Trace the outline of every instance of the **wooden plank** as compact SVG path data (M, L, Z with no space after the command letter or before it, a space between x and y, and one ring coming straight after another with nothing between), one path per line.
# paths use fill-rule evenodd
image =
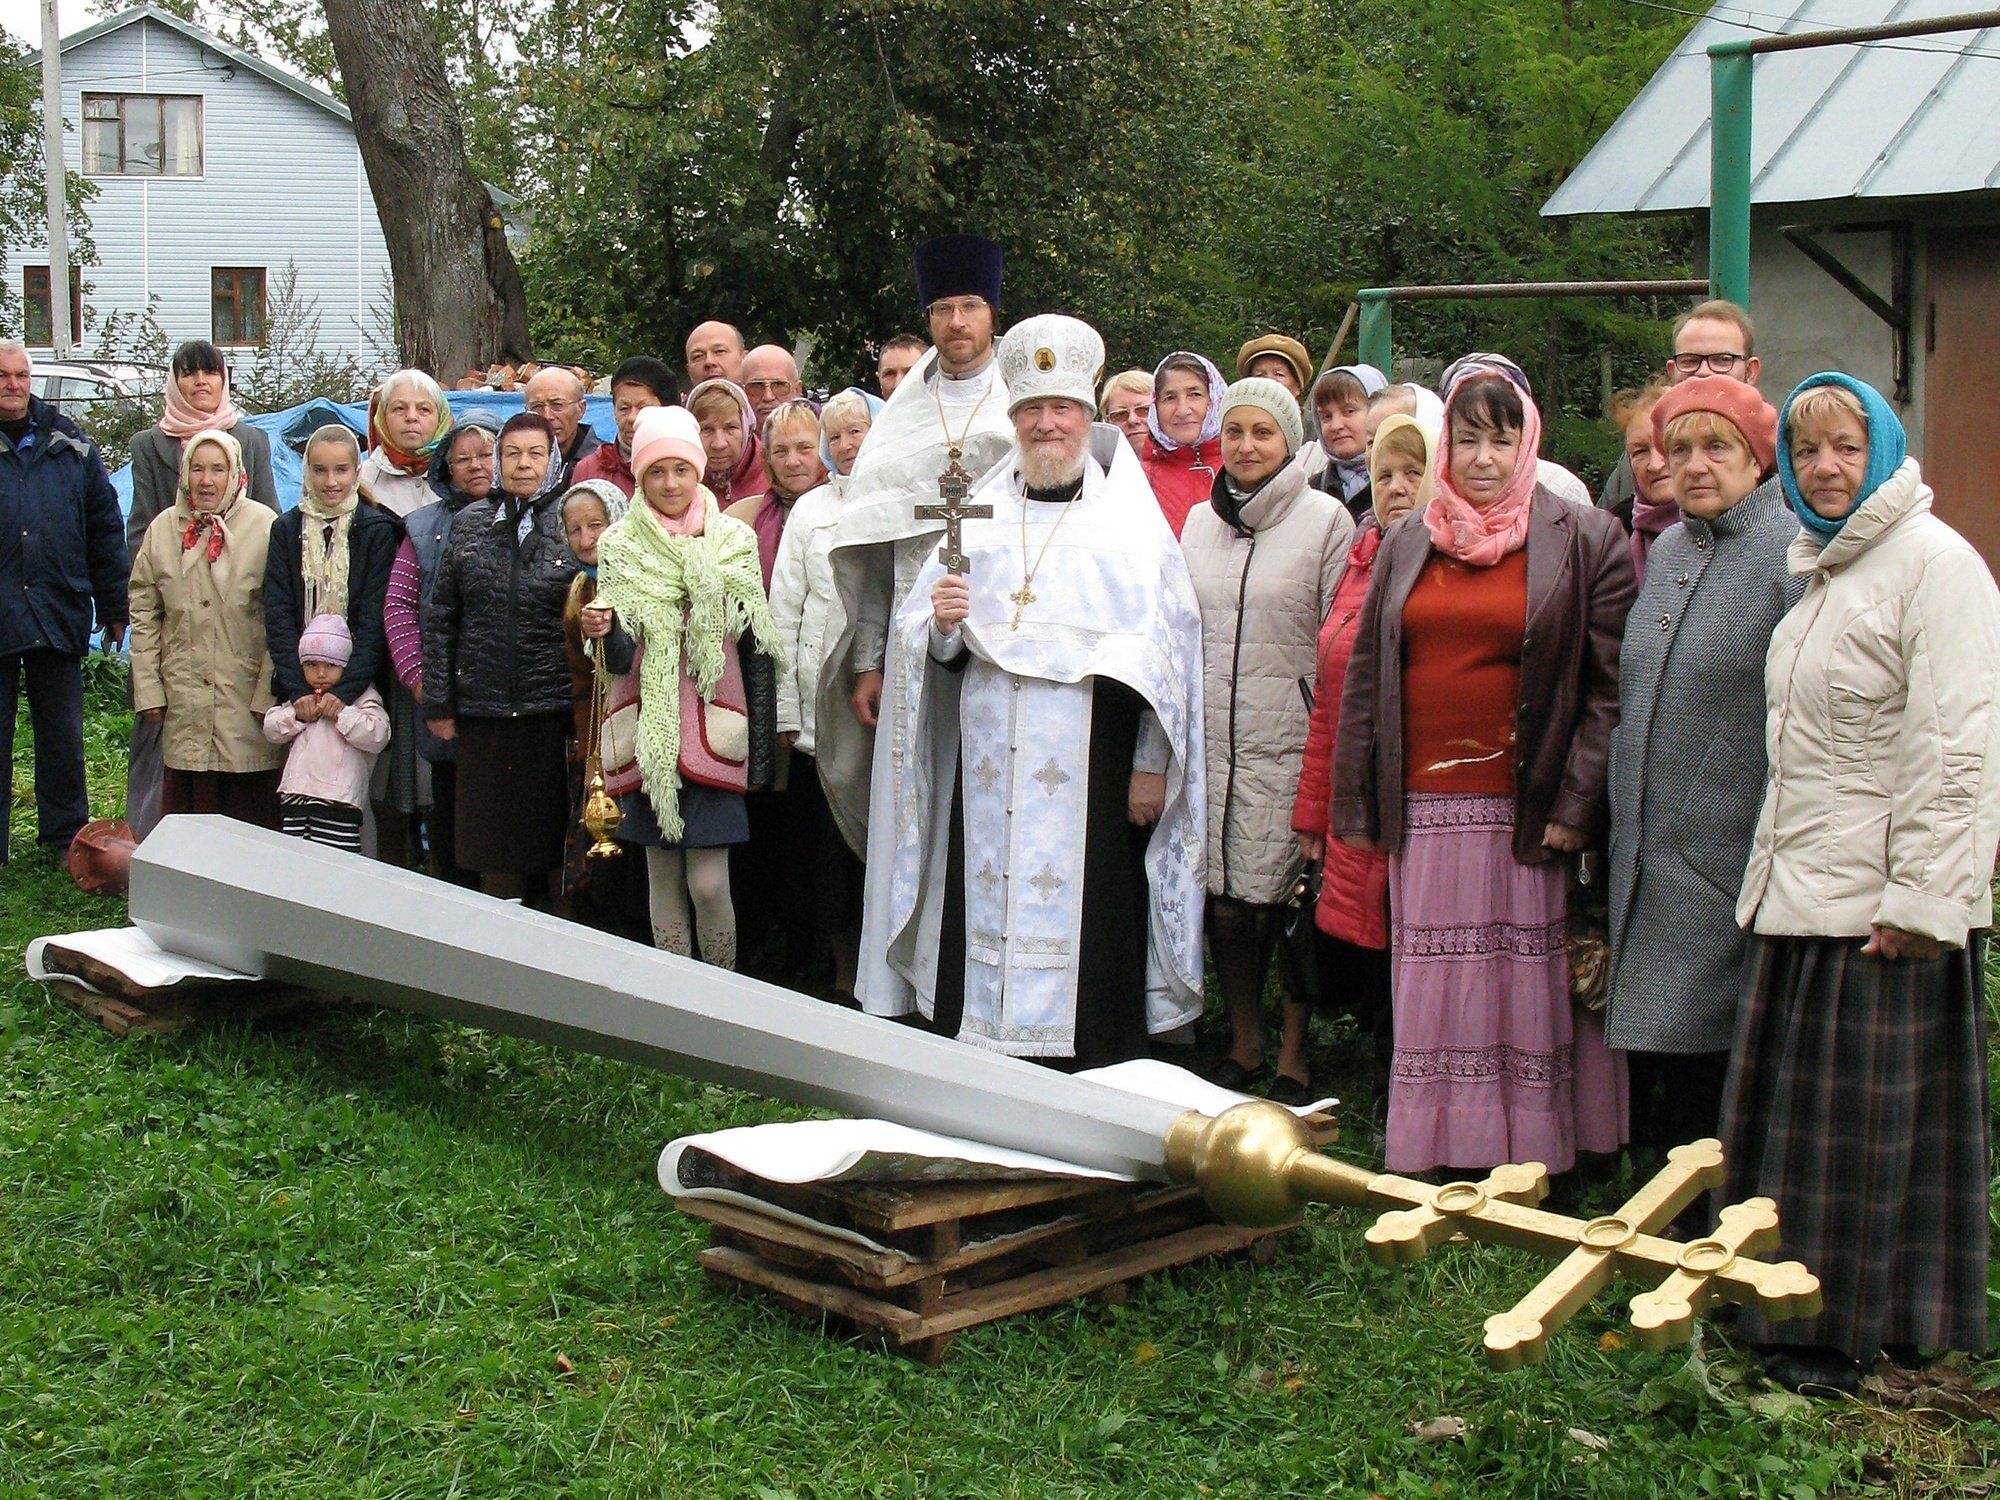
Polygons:
M1078 1265L1050 1268L937 1299L935 1308L909 1309L855 1288L817 1280L732 1246L713 1246L698 1253L699 1265L719 1284L739 1293L761 1293L806 1316L836 1315L867 1334L933 1363L942 1356L945 1341L960 1331L1026 1312L1042 1310L1122 1286L1135 1279L1216 1255L1257 1247L1283 1231L1210 1224L1098 1253Z
M813 1314L833 1314L849 1320L868 1332L878 1333L901 1343L927 1336L920 1315L854 1289L813 1280L771 1265L746 1252L728 1247L711 1247L698 1253L698 1262L707 1273L732 1289L755 1288L797 1311Z
M1019 1313L1056 1306L1110 1286L1219 1254L1244 1249L1280 1231L1219 1225L1204 1225L1102 1254L1074 1267L1059 1267L1007 1281L947 1300L944 1310L922 1319L918 1337L955 1332Z

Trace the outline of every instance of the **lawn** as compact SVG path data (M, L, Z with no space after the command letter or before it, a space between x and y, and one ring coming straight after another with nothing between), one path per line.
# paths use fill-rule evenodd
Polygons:
M0 1404L0 1494L436 1496L1274 1496L1985 1494L2000 1470L2000 1360L1954 1360L1865 1403L1812 1403L1764 1388L1713 1329L1694 1350L1650 1357L1624 1346L1622 1300L1608 1295L1552 1342L1547 1364L1503 1377L1483 1365L1481 1322L1533 1285L1542 1264L1501 1248L1453 1247L1402 1273L1366 1261L1358 1213L1315 1211L1268 1267L1221 1261L1142 1283L1123 1306L1086 1302L963 1335L941 1371L883 1356L779 1311L711 1290L693 1260L706 1232L674 1211L652 1178L659 1147L679 1133L787 1115L784 1105L365 1006L121 1042L22 978L21 953L31 936L121 922L122 904L79 895L33 840L25 723L17 743L13 866L0 874ZM1342 1153L1370 1162L1380 1149L1353 1035L1329 1024L1315 1038L1321 1079L1352 1096ZM123 691L109 672L94 685L90 738L95 806L116 808L122 795ZM1575 1209L1608 1211L1652 1166L1619 1162L1566 1190ZM1416 1424L1461 1418L1463 1436L1425 1441Z

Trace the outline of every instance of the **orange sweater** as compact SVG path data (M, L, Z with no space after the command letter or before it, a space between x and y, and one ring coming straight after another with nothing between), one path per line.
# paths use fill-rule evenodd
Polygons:
M1527 553L1523 547L1490 568L1471 567L1441 554L1432 555L1411 591L1404 610L1405 791L1512 796L1521 656L1527 605Z

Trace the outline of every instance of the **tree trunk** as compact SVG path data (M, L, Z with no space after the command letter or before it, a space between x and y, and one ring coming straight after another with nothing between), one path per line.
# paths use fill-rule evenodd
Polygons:
M532 357L524 293L499 212L468 164L456 101L445 71L442 48L426 7L387 0L326 0L325 13L363 161L384 233L391 265L398 349L405 364L430 371L448 388L467 371Z

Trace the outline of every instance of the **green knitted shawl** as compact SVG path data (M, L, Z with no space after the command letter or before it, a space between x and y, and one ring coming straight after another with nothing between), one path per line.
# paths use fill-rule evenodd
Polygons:
M637 503L599 538L598 598L615 610L626 629L645 646L638 666L640 715L636 743L641 780L663 837L677 841L684 830L679 806L680 680L682 657L702 699L711 699L724 671L724 640L740 640L747 627L760 650L782 669L780 638L764 593L755 533L746 523L722 515L712 494L705 487L699 492L705 520L700 536L673 536L654 518L649 504Z

